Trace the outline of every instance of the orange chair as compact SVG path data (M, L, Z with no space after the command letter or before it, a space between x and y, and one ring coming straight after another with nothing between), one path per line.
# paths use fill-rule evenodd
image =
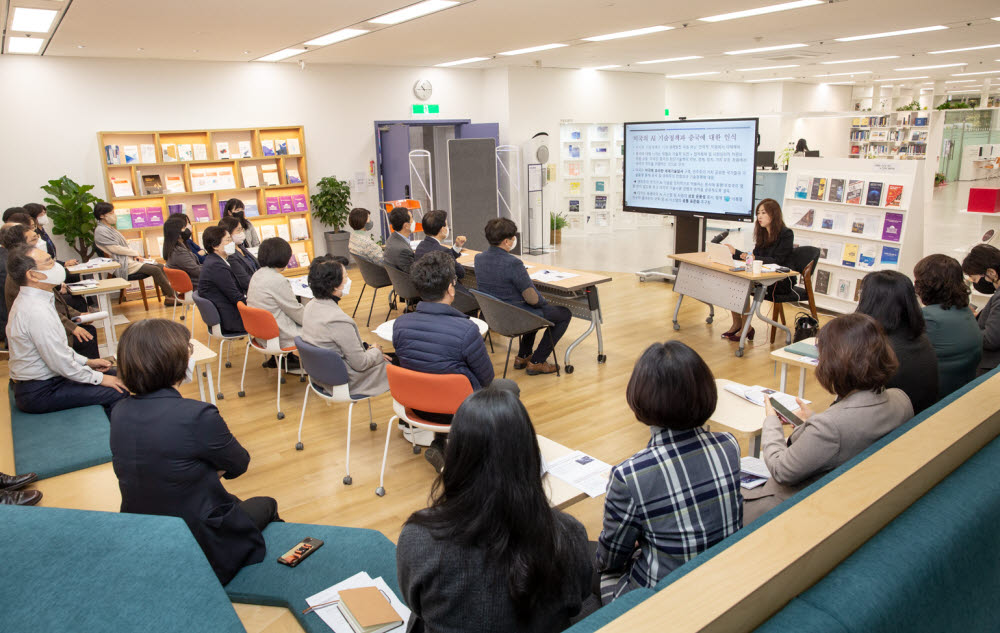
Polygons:
M385 202L386 223L389 227L390 233L394 232L388 221L388 214L396 207L402 207L413 211L413 218L416 223L416 227L414 233L422 233L422 215L420 202L416 200L408 199L403 200L389 201Z
M250 348L260 352L266 356L275 356L277 360L278 377L277 392L277 419L281 420L285 417L280 405L281 385L285 380L282 376L282 363L285 362L287 373L287 355L298 350L293 346L281 348L279 340L279 328L274 316L268 311L263 309L250 307L241 301L237 305L244 327L248 334L248 339L241 380L241 385L238 397L245 397L244 387L246 367Z
M185 320L188 310L193 308L193 299L191 295L194 289L189 275L183 270L168 267L164 267L164 272L168 280L175 291L177 297L174 302L171 320L176 316L177 299L180 299L182 303L182 313L180 319ZM193 338L194 322L192 318L189 322Z
M390 420L388 425L379 485L375 492L380 497L385 495L384 477L389 441L394 421L398 419L409 424L413 429L422 429L438 433L449 433L451 424L432 423L421 418L412 409L437 412L444 414L454 414L462 403L473 391L471 383L466 376L459 374L430 374L408 370L391 364L387 367L387 376L395 414ZM420 448L415 442L415 433L410 433L414 454L420 454Z

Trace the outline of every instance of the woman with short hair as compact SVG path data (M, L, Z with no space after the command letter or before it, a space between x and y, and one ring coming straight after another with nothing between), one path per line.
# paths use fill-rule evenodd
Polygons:
M1000 365L1000 293L995 292L1000 285L1000 250L990 245L981 244L972 248L962 263L962 270L971 280L975 289L982 294L991 295L989 300L976 316L978 325L983 334L983 347L982 358L976 374L981 375Z
M229 233L221 226L210 226L203 232L203 243L208 252L200 274L197 289L199 296L210 301L218 312L221 320L220 327L223 334L230 335L245 334L242 318L238 310L238 302L246 302L246 287L242 286L230 261L235 252L235 246Z
M239 221L234 217L223 217L218 224L230 234L236 250L228 260L237 276L244 293L248 291L250 279L260 268L259 260L246 247L247 236Z
M294 338L301 334L305 306L298 301L287 278L282 273L287 267L292 256L292 251L288 242L278 236L263 240L259 247L258 258L261 267L251 278L247 295L247 305L266 310L274 316L279 329L279 343L282 348L294 347ZM286 359L288 363L286 370L291 371L299 369L299 361L297 356L290 353ZM277 367L276 359L272 356L264 365L273 368Z
M360 257L379 265L383 264L383 248L374 241L370 233L374 226L370 218L370 211L364 208L355 208L350 211L348 222L352 229L348 247L350 253L355 256Z
M223 218L232 217L238 221L245 234L246 238L244 245L251 248L259 246L261 242L259 235L253 223L246 219L244 202L238 198L232 198L226 201L223 211Z

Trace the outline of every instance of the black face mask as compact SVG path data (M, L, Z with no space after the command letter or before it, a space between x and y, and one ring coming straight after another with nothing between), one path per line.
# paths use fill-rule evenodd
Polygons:
M370 221L367 221L364 228L366 231L370 231L373 229L374 225L373 221L369 220Z
M186 228L182 230L181 234L181 238L186 241L186 240L191 239L192 235L192 230Z
M985 275L980 278L980 280L973 283L973 286L976 291L982 294L991 295L996 292L996 288L993 283L988 280Z
M232 213L233 217L234 217L240 220L243 220L245 216L245 211L241 210L239 211L233 211Z

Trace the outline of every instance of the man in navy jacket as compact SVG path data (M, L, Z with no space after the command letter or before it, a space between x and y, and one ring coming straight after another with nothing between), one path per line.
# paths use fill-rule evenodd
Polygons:
M475 299L461 283L466 271L464 267L457 261L467 240L465 236L455 236L454 245L450 248L443 243L448 237L447 215L445 211L433 210L425 214L423 218L423 227L425 238L418 245L415 250L415 261L420 260L424 255L434 252L445 252L454 260L454 270L457 281L455 285L456 293L452 307L465 314L474 314L478 312L479 306Z

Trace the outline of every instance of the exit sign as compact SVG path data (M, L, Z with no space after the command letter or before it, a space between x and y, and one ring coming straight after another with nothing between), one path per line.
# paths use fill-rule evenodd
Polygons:
M665 109L664 112L664 116L669 116L670 112L669 109Z
M436 115L440 114L440 106L437 104L412 104L411 109L411 114L415 116Z

